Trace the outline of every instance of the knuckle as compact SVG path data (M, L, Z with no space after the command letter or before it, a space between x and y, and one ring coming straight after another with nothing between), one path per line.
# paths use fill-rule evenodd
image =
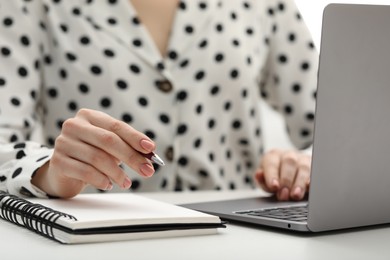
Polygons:
M77 126L77 120L74 119L74 118L71 118L67 119L63 122L62 127L62 131L65 132L65 133L74 131Z
M298 161L297 155L293 152L287 152L283 155L282 159L283 163L284 163L291 165L297 165Z
M66 141L66 137L62 136L64 135L60 135L56 138L55 142L55 146L56 148L60 148L67 144L68 142Z
M94 152L90 154L90 158L89 160L92 166L93 165L97 165L101 164L101 163L106 161L107 157L98 152Z
M281 150L276 148L274 148L270 150L267 152L267 154L272 155L277 155L281 153Z
M115 144L116 140L113 134L111 133L102 133L100 136L100 140L102 143L103 144L108 146L113 145Z
M117 132L121 130L122 126L121 122L117 120L115 120L109 124L109 130L113 132Z
M298 168L299 172L309 173L311 169L310 165L306 164L300 164Z
M91 111L90 109L82 108L77 112L76 117L88 117L90 115Z

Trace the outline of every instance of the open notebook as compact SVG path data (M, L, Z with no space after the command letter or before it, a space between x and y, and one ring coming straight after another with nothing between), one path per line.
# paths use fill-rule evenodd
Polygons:
M213 234L217 233L217 228L225 226L218 217L198 212L178 206L132 194L81 194L71 199L66 200L56 199L23 199L0 191L0 217L16 224L32 230L40 234L65 244L125 240L164 237L198 235Z

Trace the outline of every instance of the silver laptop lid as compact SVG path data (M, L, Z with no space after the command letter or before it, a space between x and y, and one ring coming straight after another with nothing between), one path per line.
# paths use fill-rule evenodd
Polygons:
M320 68L317 97L317 106L310 195L309 200L309 228L313 231L319 231L386 223L390 223L390 72L390 6L358 5L330 4L324 11L320 60Z

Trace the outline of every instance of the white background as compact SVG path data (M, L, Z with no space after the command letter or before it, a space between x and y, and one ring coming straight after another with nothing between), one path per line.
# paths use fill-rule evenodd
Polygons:
M312 35L317 48L319 50L320 44L322 18L323 8L330 3L346 3L369 4L383 4L390 5L390 0L348 0L340 1L318 0L295 0L296 3ZM290 148L292 147L285 132L285 128L280 116L273 111L267 106L263 104L263 116L264 122L265 148L268 150L274 147L285 148Z

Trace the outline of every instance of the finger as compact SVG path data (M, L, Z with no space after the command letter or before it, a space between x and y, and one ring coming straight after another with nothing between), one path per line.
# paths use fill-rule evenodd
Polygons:
M310 158L306 156L300 158L298 170L290 195L291 199L295 200L299 200L303 199L304 196L308 189L308 188L310 181Z
M277 195L280 200L289 200L290 196L291 189L295 180L298 169L298 156L296 152L290 151L291 152L287 152L283 153L282 157L280 175L280 185L281 187Z
M261 168L264 173L265 184L267 188L268 189L273 192L276 192L280 187L279 175L281 159L280 152L279 150L273 150L271 151L266 153L263 158L261 162Z
M87 143L102 150L126 164L140 174L144 176L150 176L154 174L154 169L150 161L136 151L119 137L118 135L105 129L86 123L78 117L66 120L63 124L62 133L70 139L76 139L82 142Z
M114 182L121 188L128 189L131 182L127 176L122 169L118 166L117 161L114 157L100 149L90 145L86 143L84 143L70 139L66 139L61 136L59 136L56 141L56 147L58 152L62 153L64 157L70 157L73 159L92 166L98 171L105 175Z
M148 137L144 134L136 130L129 125L119 120L117 120L106 114L102 112L93 110L83 109L78 112L78 116L79 116L85 119L93 125L97 127L105 129L116 134L129 145L134 149L143 153L149 153L155 150L155 145L153 141Z
M271 189L268 188L265 182L265 178L263 170L259 169L258 168L254 176L255 182L255 183L259 184L262 189L267 192L272 192Z
M67 178L77 180L83 183L91 185L98 189L105 190L109 190L112 188L112 184L109 178L90 165L79 161L69 157L63 158L65 157L59 158L58 156L52 159L54 164L61 165L60 169L66 169L66 171L61 171L61 174ZM57 161L60 160L60 162Z

